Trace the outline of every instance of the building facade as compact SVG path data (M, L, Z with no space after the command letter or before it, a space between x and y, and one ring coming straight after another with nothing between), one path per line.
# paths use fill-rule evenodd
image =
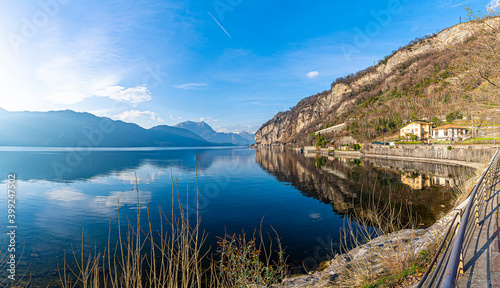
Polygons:
M424 140L425 140L431 137L432 129L432 124L424 121L413 121L400 129L400 136L403 138L408 138L412 136L410 135L415 135L419 141Z
M467 128L449 124L447 125L441 126L433 129L432 132L432 136L433 140L442 141L462 141L466 138L468 134L468 130Z

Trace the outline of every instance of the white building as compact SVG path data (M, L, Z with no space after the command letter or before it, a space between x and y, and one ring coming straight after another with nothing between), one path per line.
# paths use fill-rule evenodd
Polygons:
M406 138L410 136L410 135L414 135L417 136L417 140L424 140L429 138L431 133L432 128L432 124L428 122L422 121L412 121L412 122L406 125L400 129L400 135L402 138Z
M467 128L449 124L447 125L441 126L433 129L432 132L432 136L433 140L444 141L461 141L467 136L468 130Z

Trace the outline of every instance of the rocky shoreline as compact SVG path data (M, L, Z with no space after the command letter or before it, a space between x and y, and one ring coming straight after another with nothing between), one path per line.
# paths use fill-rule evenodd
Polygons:
M452 210L433 225L426 229L407 229L385 235L380 236L363 245L357 247L344 254L336 255L334 259L328 261L327 268L321 271L312 273L308 275L299 276L285 279L282 284L276 287L296 288L303 287L312 287L316 288L325 287L339 287L345 279L345 275L348 275L348 270L352 267L362 263L370 263L369 265L365 265L368 269L367 273L373 273L378 274L384 271L383 262L384 253L390 253L388 250L396 249L417 255L420 251L425 250L433 243L442 238L450 222L452 221L456 211Z

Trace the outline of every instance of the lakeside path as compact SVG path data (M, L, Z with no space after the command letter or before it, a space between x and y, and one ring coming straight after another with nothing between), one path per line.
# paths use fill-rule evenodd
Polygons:
M471 238L471 241L466 249L464 261L464 273L458 278L457 287L463 288L466 287L489 287L500 288L500 226L499 213L500 175L499 177L500 167L496 166L496 176L492 182L493 184L486 198L486 205L480 212L479 217L480 221Z
M456 165L472 167L472 168L479 169L484 166L484 164L475 162L470 162L454 160L442 159L425 158L413 157L393 156L373 154L363 154L362 157L367 158L391 159L398 160L412 161L416 162L435 163L449 164Z

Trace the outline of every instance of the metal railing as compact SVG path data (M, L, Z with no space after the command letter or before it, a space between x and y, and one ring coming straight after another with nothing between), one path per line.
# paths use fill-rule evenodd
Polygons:
M456 213L448 228L447 232L427 270L418 284L415 288L428 287L438 287L449 288L456 287L456 282L458 275L463 273L465 253L474 233L476 227L478 227L480 222L479 215L480 211L485 207L488 195L497 184L500 155L498 149L487 167L475 184L471 191L469 196L459 207L455 208ZM436 266L434 267L440 255L441 257ZM472 217L470 213L474 213Z

